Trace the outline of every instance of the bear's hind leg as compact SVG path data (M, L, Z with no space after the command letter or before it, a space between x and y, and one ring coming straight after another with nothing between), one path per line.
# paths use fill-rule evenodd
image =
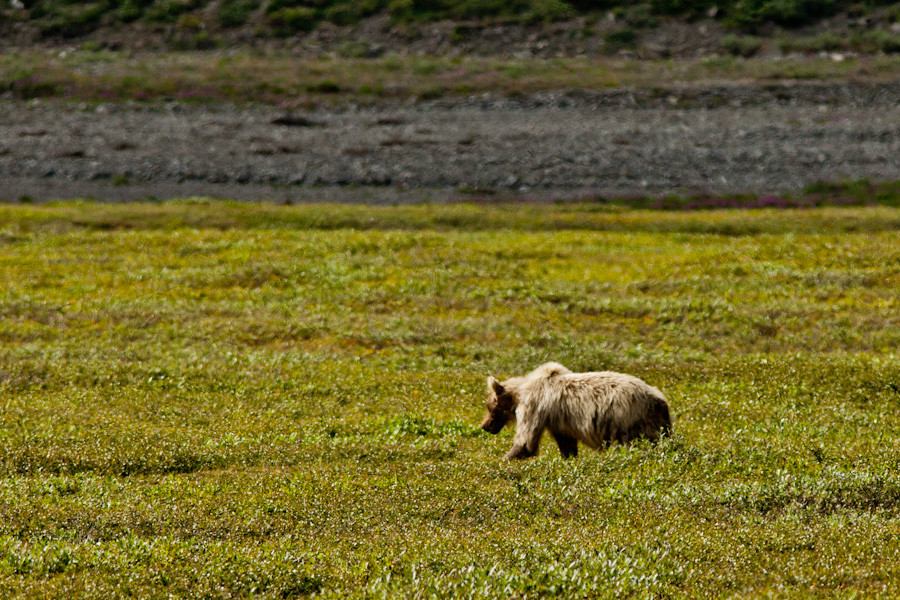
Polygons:
M565 458L573 457L577 456L578 448L577 449L578 441L576 438L563 434L551 432L558 446L562 456Z

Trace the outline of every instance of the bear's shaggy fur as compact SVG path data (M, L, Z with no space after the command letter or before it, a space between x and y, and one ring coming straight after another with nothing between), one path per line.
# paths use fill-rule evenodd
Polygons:
M512 419L516 420L517 428L512 449L505 455L506 459L525 458L536 455L541 437L545 428L550 431L564 457L576 456L579 441L594 449L599 449L613 442L626 443L641 437L654 441L671 430L671 417L665 396L656 388L633 376L609 371L574 373L559 363L545 363L523 377L516 377L500 382L492 376L488 377L489 396L487 400L488 413L481 426L490 433L496 434Z

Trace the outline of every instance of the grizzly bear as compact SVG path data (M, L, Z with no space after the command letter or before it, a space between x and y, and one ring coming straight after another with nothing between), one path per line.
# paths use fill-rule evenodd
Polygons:
M543 430L548 429L554 438L563 457L576 456L579 441L594 449L599 449L613 442L626 443L641 437L654 441L670 432L672 423L666 398L660 391L634 376L609 371L574 373L558 363L549 362L522 377L516 377L500 382L492 376L488 377L487 415L480 427L495 435L513 418L517 423L512 449L505 455L506 459L523 459L536 455Z

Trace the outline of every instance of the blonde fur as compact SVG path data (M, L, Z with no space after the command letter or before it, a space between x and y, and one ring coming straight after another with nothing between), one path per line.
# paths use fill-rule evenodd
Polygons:
M506 458L524 458L537 454L541 437L545 428L552 433L564 457L577 455L577 443L581 442L594 449L599 449L613 442L625 443L643 437L654 441L671 428L671 418L665 396L656 388L633 376L609 371L574 373L560 364L551 362L542 365L526 375L499 382L491 376L488 380L491 395L488 399L489 412L482 427L496 434L513 415L518 424L512 448Z

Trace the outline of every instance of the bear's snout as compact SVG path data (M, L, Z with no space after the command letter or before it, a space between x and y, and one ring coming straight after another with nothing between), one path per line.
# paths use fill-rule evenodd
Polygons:
M504 424L501 420L495 418L490 414L488 414L483 421L481 425L481 428L489 433L494 434L499 433L502 428Z

